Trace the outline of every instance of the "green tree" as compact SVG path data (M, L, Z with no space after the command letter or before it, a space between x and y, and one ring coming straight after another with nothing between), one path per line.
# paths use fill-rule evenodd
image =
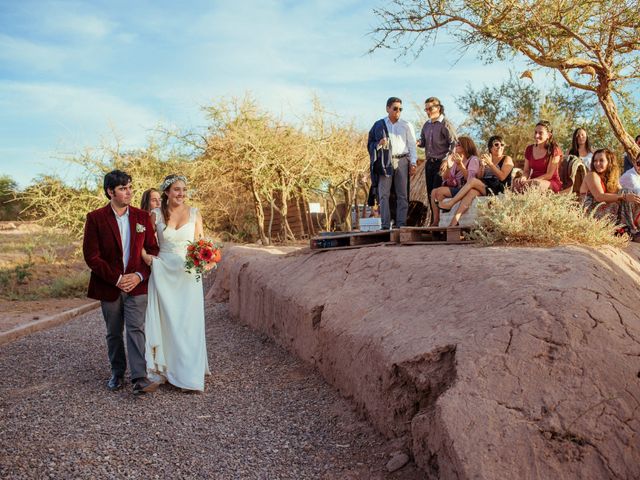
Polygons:
M0 220L16 220L22 208L22 206L18 198L18 186L14 179L7 175L0 175Z
M627 133L616 101L627 101L630 84L640 78L640 29L638 21L638 2L625 0L478 0L393 0L389 7L373 10L380 20L379 26L374 29L377 39L372 51L381 48L399 48L406 53L411 52L418 55L435 40L438 33L447 33L461 44L463 48L478 47L483 58L488 62L506 59L520 53L533 65L549 69L560 74L571 87L594 94L603 110L615 136L627 151L635 157L640 151L632 136Z
M554 128L554 137L566 153L570 149L573 131L580 126L588 132L592 147L608 147L618 144L607 120L596 108L596 100L591 95L569 88L553 88L550 93L545 93L527 80L521 81L512 76L499 86L485 87L475 90L469 85L464 94L456 99L458 106L467 115L460 127L461 131L468 131L481 147L492 134L501 134L508 143L508 151L517 163L524 162L524 148L532 142L532 136L535 124L541 119L550 120Z

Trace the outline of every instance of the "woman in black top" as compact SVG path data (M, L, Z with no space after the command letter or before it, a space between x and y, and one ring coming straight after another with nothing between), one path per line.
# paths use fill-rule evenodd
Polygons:
M505 144L502 137L498 135L493 135L488 142L488 149L490 153L482 155L481 160L481 170L479 178L474 178L468 181L453 198L440 201L439 206L442 210L449 211L456 203L461 202L451 222L450 226L457 225L462 215L467 211L475 197L489 195L496 195L503 192L511 183L511 177L514 166L512 158L504 154Z

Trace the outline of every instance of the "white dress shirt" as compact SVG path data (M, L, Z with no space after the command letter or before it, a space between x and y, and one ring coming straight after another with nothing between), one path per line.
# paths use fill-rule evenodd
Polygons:
M627 189L633 192L633 193L640 194L640 175L634 167L628 170L620 177L619 182L622 188Z
M396 123L392 123L387 116L384 120L389 134L389 139L391 146L391 152L394 156L398 155L409 154L409 158L411 165L416 165L417 159L416 141L415 132L412 124L400 118Z
M128 206L122 215L118 215L116 211L112 207L118 226L120 234L123 257L122 259L123 263L123 269L126 271L130 254L130 234L129 215L129 211Z
M122 259L124 271L126 271L130 255L130 243L131 237L129 219L129 208L127 207L123 215L118 215L116 211L112 207L118 226L120 234L123 257ZM135 272L142 282L144 280L142 274ZM116 284L119 284L122 277L121 274Z

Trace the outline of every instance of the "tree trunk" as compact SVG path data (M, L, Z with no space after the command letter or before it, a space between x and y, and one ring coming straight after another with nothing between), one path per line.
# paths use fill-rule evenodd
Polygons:
M620 119L617 107L611 95L611 91L607 79L599 78L600 82L597 93L598 99L606 115L614 134L623 146L626 152L634 159L640 154L640 148L635 142L633 137L627 133Z
M337 202L335 196L335 191L333 187L329 187L328 191L329 197L330 198L333 205L333 207L331 213L328 217L328 222L329 226L328 231L331 231L331 221L333 217L334 213L338 212L336 216L340 217L340 213L338 211L337 206Z
M351 210L352 200L351 191L347 186L342 188L344 199L345 209L345 213L344 224L346 231L351 231L353 227L352 226Z
M284 236L285 241L290 240L295 240L295 236L292 231L289 225L287 217L288 213L288 193L283 189L281 192L281 203L280 210L282 221L282 229Z
M275 211L274 207L275 201L273 197L272 195L269 201L270 207L270 217L267 235L269 235L268 236L270 243L272 239L272 232L273 220Z
M254 208L258 225L259 235L263 245L270 245L270 241L265 234L264 223L265 218L264 217L263 205L259 195L257 191L255 183L252 178L251 185L251 189L254 201Z
M325 219L324 217L325 223L325 231L331 231L331 216L334 212L329 213L329 203L326 197L324 197L324 203ZM335 211L335 207L334 205L334 209Z

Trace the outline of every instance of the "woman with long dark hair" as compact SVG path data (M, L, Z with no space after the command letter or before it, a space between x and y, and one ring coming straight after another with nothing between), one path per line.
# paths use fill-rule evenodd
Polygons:
M513 184L514 191L521 192L532 186L536 186L542 189L550 189L556 193L561 190L562 184L559 176L558 169L562 155L562 151L553 137L553 130L550 123L545 120L541 120L536 125L534 133L534 137L535 143L526 147L525 152L525 161L522 175L514 179Z
M492 135L489 140L487 146L490 153L482 155L480 159L480 170L478 178L471 178L453 198L440 201L439 206L441 210L450 210L456 203L461 202L451 222L449 226L455 226L477 196L496 195L504 192L505 188L511 185L511 176L514 166L512 158L504 154L505 144L503 138L499 135Z
M585 129L580 127L574 130L572 137L572 145L569 154L580 158L588 171L590 170L593 153L590 144L588 135Z
M155 209L160 207L161 203L161 195L159 191L155 188L151 188L145 191L144 190L141 200L140 208L145 211L150 212Z

